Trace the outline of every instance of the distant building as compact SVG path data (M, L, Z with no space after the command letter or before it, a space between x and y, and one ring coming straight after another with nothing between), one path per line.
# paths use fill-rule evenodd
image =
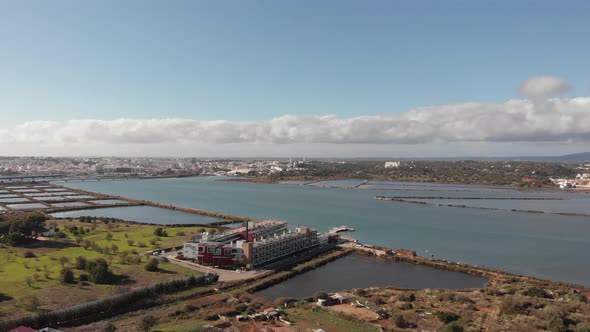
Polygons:
M336 294L331 295L324 299L318 299L317 301L317 305L322 306L330 306L334 305L343 304L347 302L348 300L346 297L338 293L334 293Z
M401 164L400 161L387 161L384 166L386 169L391 168L398 168L400 165Z

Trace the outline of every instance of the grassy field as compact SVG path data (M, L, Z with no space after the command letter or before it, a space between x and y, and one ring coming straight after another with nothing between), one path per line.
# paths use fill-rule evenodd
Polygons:
M169 236L160 237L154 236L154 230L160 226L123 223L83 223L77 220L49 220L49 224L55 225L67 235L66 240L61 242L47 241L37 241L25 247L0 247L0 319L26 314L26 310L18 304L18 300L29 295L35 295L40 301L43 310L53 310L93 300L132 288L144 286L158 282L198 274L198 272L167 262L161 263L157 272L147 272L144 267L148 257L141 257L142 253L156 249L180 245L199 231L203 227L171 227L165 228ZM74 269L75 261L78 256L84 257L88 260L101 257L109 262L110 269L118 278L118 285L97 285L92 283L62 284L59 280L59 274L63 266L73 269L77 281L79 275L87 272ZM84 234L74 234L65 227L75 226L85 228ZM136 260L124 262L121 255L127 251L127 257ZM24 258L26 252L34 253L35 257Z

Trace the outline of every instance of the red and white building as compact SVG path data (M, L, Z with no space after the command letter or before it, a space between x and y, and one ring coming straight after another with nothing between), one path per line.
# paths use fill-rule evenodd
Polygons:
M289 229L288 224L282 221L249 222L247 227L242 227L217 235L205 233L198 239L184 244L183 253L184 258L193 259L202 264L208 264L216 266L239 266L248 265L252 267L261 266L296 252L304 250L319 245L318 232L307 227L301 227L294 230Z

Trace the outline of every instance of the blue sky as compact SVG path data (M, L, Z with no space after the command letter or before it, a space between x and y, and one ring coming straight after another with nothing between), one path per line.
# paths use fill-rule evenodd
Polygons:
M0 1L0 111L3 116L0 129L8 130L27 121L45 120L59 122L82 119L111 120L121 118L182 118L199 120L263 121L287 115L335 115L342 118L406 112L410 109L467 102L498 103L521 97L517 91L524 80L537 76L555 76L567 83L571 88L562 98L590 95L590 43L585 41L590 29L590 1L218 1Z

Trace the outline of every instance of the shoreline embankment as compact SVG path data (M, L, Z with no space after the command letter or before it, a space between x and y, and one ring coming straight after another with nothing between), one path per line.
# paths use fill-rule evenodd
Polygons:
M488 207L469 206L462 204L446 204L418 201L414 199L446 200L511 200L517 201L520 200L527 200L531 201L535 200L542 201L555 201L566 200L562 198L532 198L528 197L522 198L501 198L497 197L493 198L481 197L448 197L406 196L374 196L374 198L378 200L399 202L404 203L433 206L463 208L482 210L500 211L524 213L545 214L585 217L590 217L590 214L567 212L550 212L538 210L507 209Z

